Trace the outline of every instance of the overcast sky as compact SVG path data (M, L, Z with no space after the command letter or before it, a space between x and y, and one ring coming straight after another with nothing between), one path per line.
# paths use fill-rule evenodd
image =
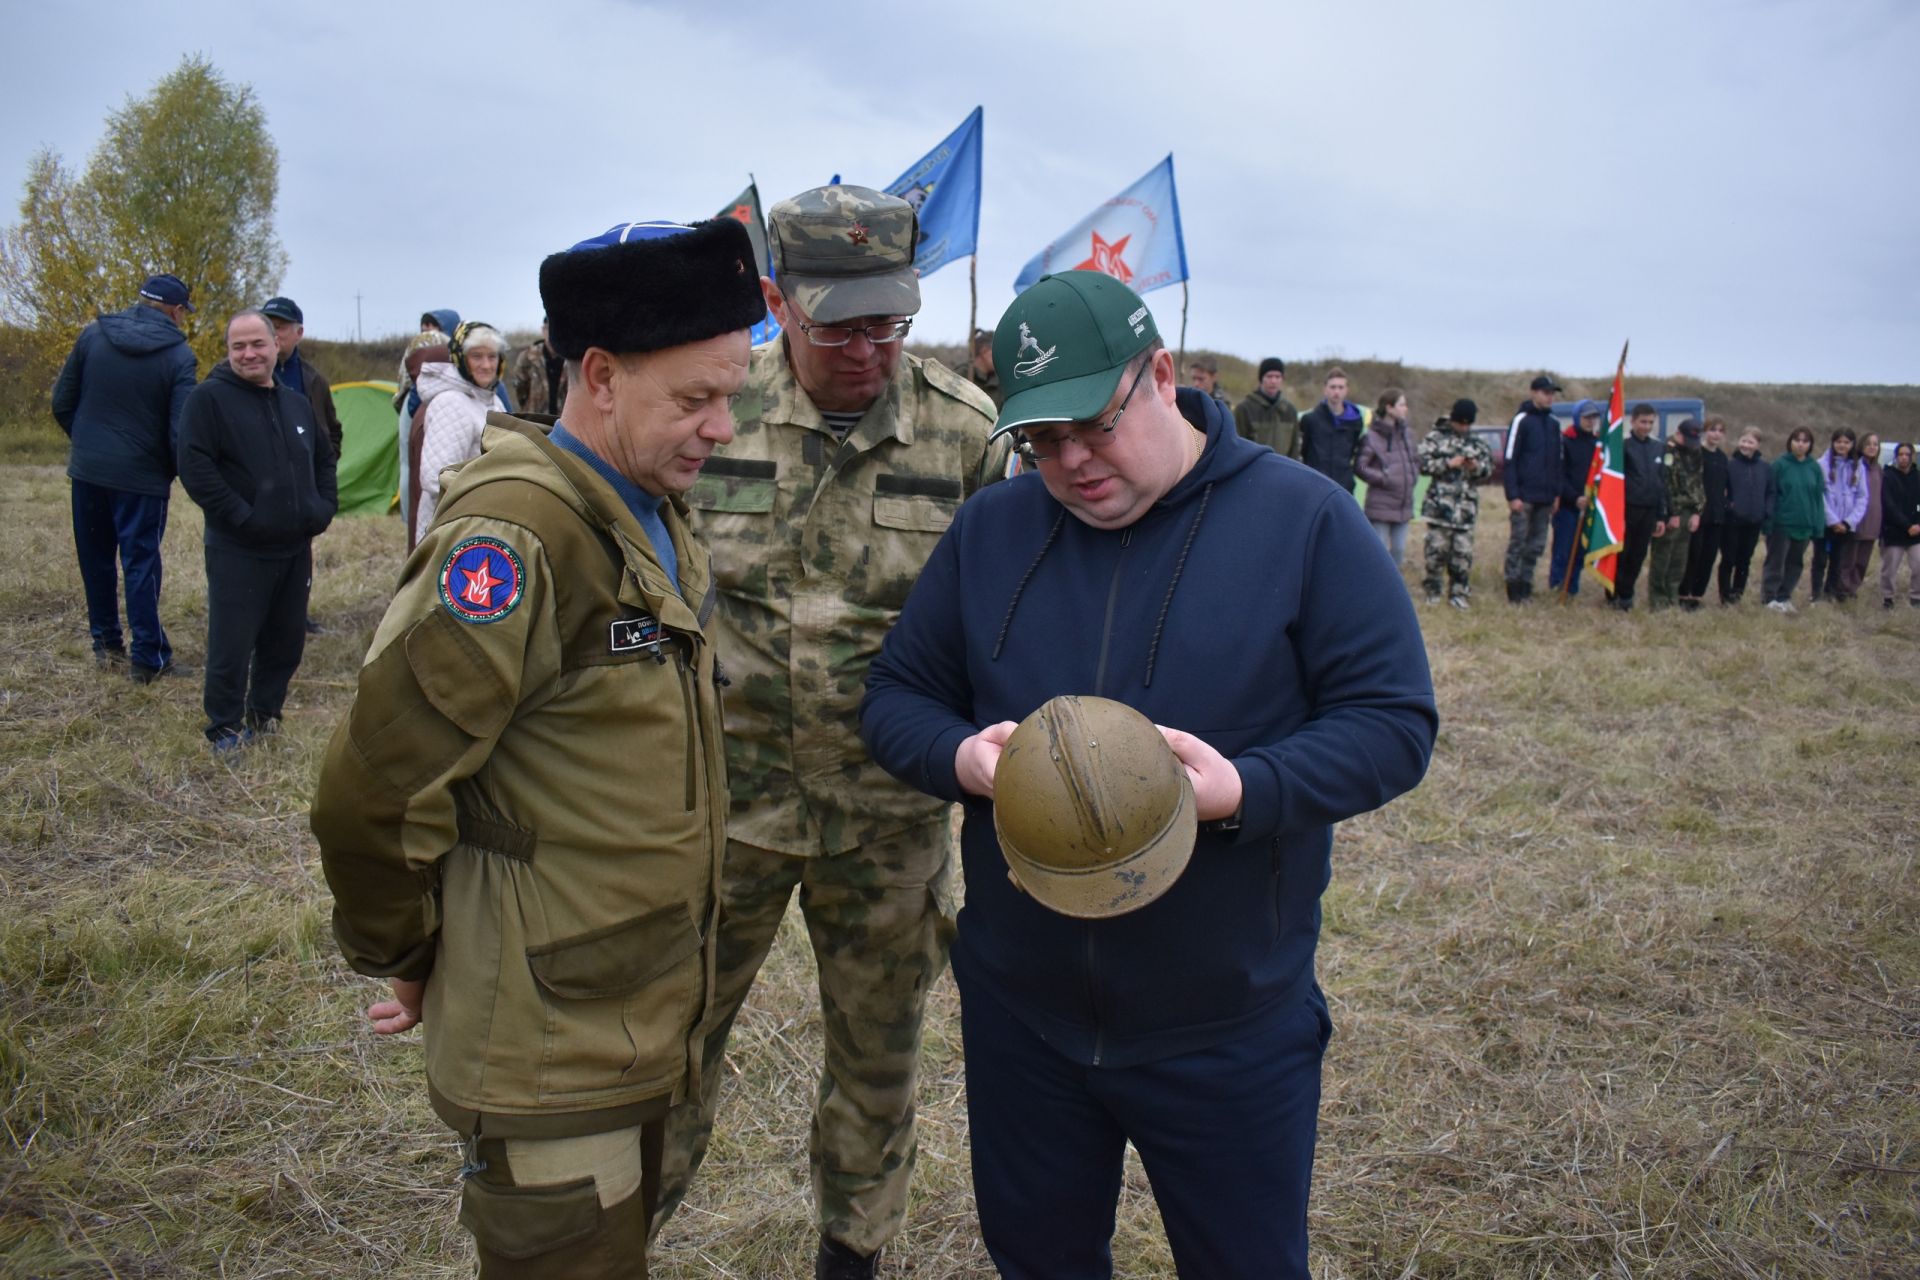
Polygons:
M77 168L98 143L104 116L196 52L257 92L281 152L279 233L292 262L283 289L301 303L314 336L352 337L357 292L367 336L410 329L421 310L444 305L512 329L537 325L539 259L618 220L709 217L755 174L766 204L833 177L883 187L980 105L985 107L984 196L978 265L981 323L992 325L1028 256L1173 151L1191 276L1188 343L1247 355L1378 357L1444 367L1606 372L1629 335L1635 370L1741 380L1916 383L1920 374L1920 5L1907 0L1688 0L1228 3L697 4L621 0L275 5L3 1L11 52L0 85L0 173L14 205L32 152L49 145ZM928 278L919 336L958 341L967 327L967 263ZM1169 339L1179 330L1179 286L1146 295Z

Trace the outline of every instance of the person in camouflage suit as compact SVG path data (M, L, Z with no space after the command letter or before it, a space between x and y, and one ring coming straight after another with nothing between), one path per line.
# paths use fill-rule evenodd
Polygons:
M547 322L543 319L539 341L523 347L515 357L511 375L511 387L516 413L523 416L529 414L557 414L564 397L564 363L550 344Z
M1665 470L1670 512L1665 528L1653 539L1649 588L1650 608L1657 611L1678 604L1678 589L1684 573L1690 537L1698 528L1705 505L1701 424L1689 417L1680 424L1674 438L1669 440L1662 461Z
M988 464L993 402L962 375L902 352L902 340L920 301L913 265L918 219L908 203L866 188L838 185L809 190L770 210L770 252L777 276L762 285L784 337L753 352L748 380L735 406L736 439L709 460L689 499L700 536L712 548L720 589L721 652L731 681L724 694L731 799L715 1004L704 1051L703 1091L670 1117L661 1216L665 1221L702 1160L717 1107L722 1058L732 1023L774 939L796 886L818 966L826 1060L810 1134L810 1163L821 1237L817 1276L871 1276L880 1248L902 1227L915 1156L914 1097L926 993L945 965L953 925L950 806L897 782L871 761L856 732L864 677L931 551L967 496L998 470Z
M1488 445L1469 431L1477 416L1477 407L1471 399L1457 399L1448 417L1438 421L1418 447L1420 472L1432 478L1421 512L1427 526L1424 543L1426 602L1438 603L1446 586L1448 603L1463 610L1469 607L1474 530L1478 514L1477 480L1492 474L1492 457Z

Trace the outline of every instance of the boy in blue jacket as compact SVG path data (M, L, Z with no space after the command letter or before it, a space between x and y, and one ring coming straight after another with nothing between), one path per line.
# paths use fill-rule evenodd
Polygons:
M1333 823L1384 804L1422 778L1438 723L1419 625L1393 565L1345 490L1307 468L1242 439L1215 401L1184 388L1140 297L1100 272L1049 275L1018 297L996 328L995 359L1009 393L995 431L1017 433L1031 469L970 499L942 538L869 673L860 727L874 759L908 784L965 806L962 853L968 892L951 958L960 992L975 1193L985 1245L1003 1277L1106 1277L1125 1144L1142 1154L1180 1272L1217 1277L1307 1276L1306 1214L1324 1047L1332 1029L1314 971L1321 895L1329 880ZM1192 780L1200 828L1186 871L1160 896L1132 913L1089 921L1054 912L1017 888L995 835L992 798L999 754L1017 722L1059 693L1119 699L1158 723Z

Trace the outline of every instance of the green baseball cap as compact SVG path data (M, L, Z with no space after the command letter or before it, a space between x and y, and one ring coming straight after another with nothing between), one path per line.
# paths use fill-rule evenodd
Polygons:
M994 364L1008 393L992 434L996 437L1031 423L1085 421L1099 413L1112 398L1126 363L1160 337L1151 312L1134 291L1106 273L1082 270L1046 275L1017 297L996 326L993 345Z
M829 325L863 316L914 316L922 304L914 264L918 238L917 214L909 202L873 189L851 185L830 185L809 190L775 205L768 213L770 261L780 288L815 322Z

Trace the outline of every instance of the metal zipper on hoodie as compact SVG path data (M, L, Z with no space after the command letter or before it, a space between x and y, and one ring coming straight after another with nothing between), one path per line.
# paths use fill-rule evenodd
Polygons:
M1121 563L1124 557L1117 557L1108 596L1103 624L1094 691L1097 696L1105 696L1104 683L1114 616L1121 577ZM1121 546L1123 553L1130 545L1132 528L1122 530Z

